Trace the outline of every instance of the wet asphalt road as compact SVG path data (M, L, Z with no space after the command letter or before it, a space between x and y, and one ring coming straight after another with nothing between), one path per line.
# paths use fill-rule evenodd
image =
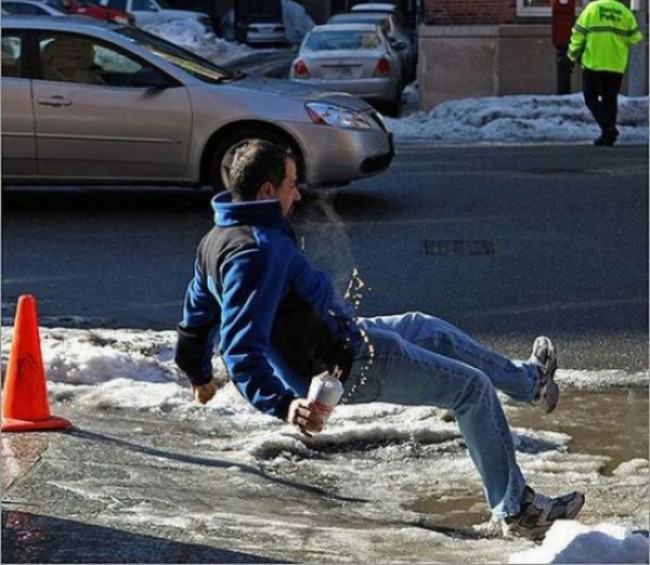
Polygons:
M511 355L526 355L535 335L546 332L560 342L563 367L641 370L647 368L648 318L648 151L646 147L528 146L437 147L421 145L399 145L397 158L387 173L328 193L324 198L307 198L294 217L307 252L333 274L341 287L356 266L367 285L359 311L366 316L418 309L444 317ZM37 295L42 325L122 327L172 329L179 318L183 292L191 272L195 245L211 224L208 190L135 188L44 188L4 187L2 205L2 313L6 323L19 294L29 292Z

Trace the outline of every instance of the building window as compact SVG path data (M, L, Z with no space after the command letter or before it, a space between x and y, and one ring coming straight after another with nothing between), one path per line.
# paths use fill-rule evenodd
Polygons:
M517 0L517 16L547 17L551 17L551 0ZM589 0L575 0L576 14L580 12L583 6L587 4Z
M517 16L538 16L549 17L551 14L551 0L517 0Z

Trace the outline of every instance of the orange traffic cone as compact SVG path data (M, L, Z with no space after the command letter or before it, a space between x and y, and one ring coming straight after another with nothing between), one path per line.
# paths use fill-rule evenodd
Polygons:
M47 395L44 366L42 360L35 298L30 295L23 295L19 298L13 333L13 341L5 379L2 409L2 432L11 432L67 429L71 425L70 421L51 415Z

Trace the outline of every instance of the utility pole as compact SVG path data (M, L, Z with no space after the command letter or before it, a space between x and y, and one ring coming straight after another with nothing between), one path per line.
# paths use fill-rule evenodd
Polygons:
M556 49L556 64L557 94L563 95L571 93L571 70L567 54L572 28L575 18L575 0L552 0L552 18L551 22L552 30L552 41Z
M648 94L648 6L648 0L632 0L630 6L636 17L640 31L644 34L644 41L640 44L631 48L628 76L628 95L633 96L642 96Z

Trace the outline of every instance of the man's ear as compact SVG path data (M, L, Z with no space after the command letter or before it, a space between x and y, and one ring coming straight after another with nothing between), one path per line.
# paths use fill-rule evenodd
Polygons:
M275 198L275 188L271 182L264 182L260 187L258 194L258 199L271 199Z

